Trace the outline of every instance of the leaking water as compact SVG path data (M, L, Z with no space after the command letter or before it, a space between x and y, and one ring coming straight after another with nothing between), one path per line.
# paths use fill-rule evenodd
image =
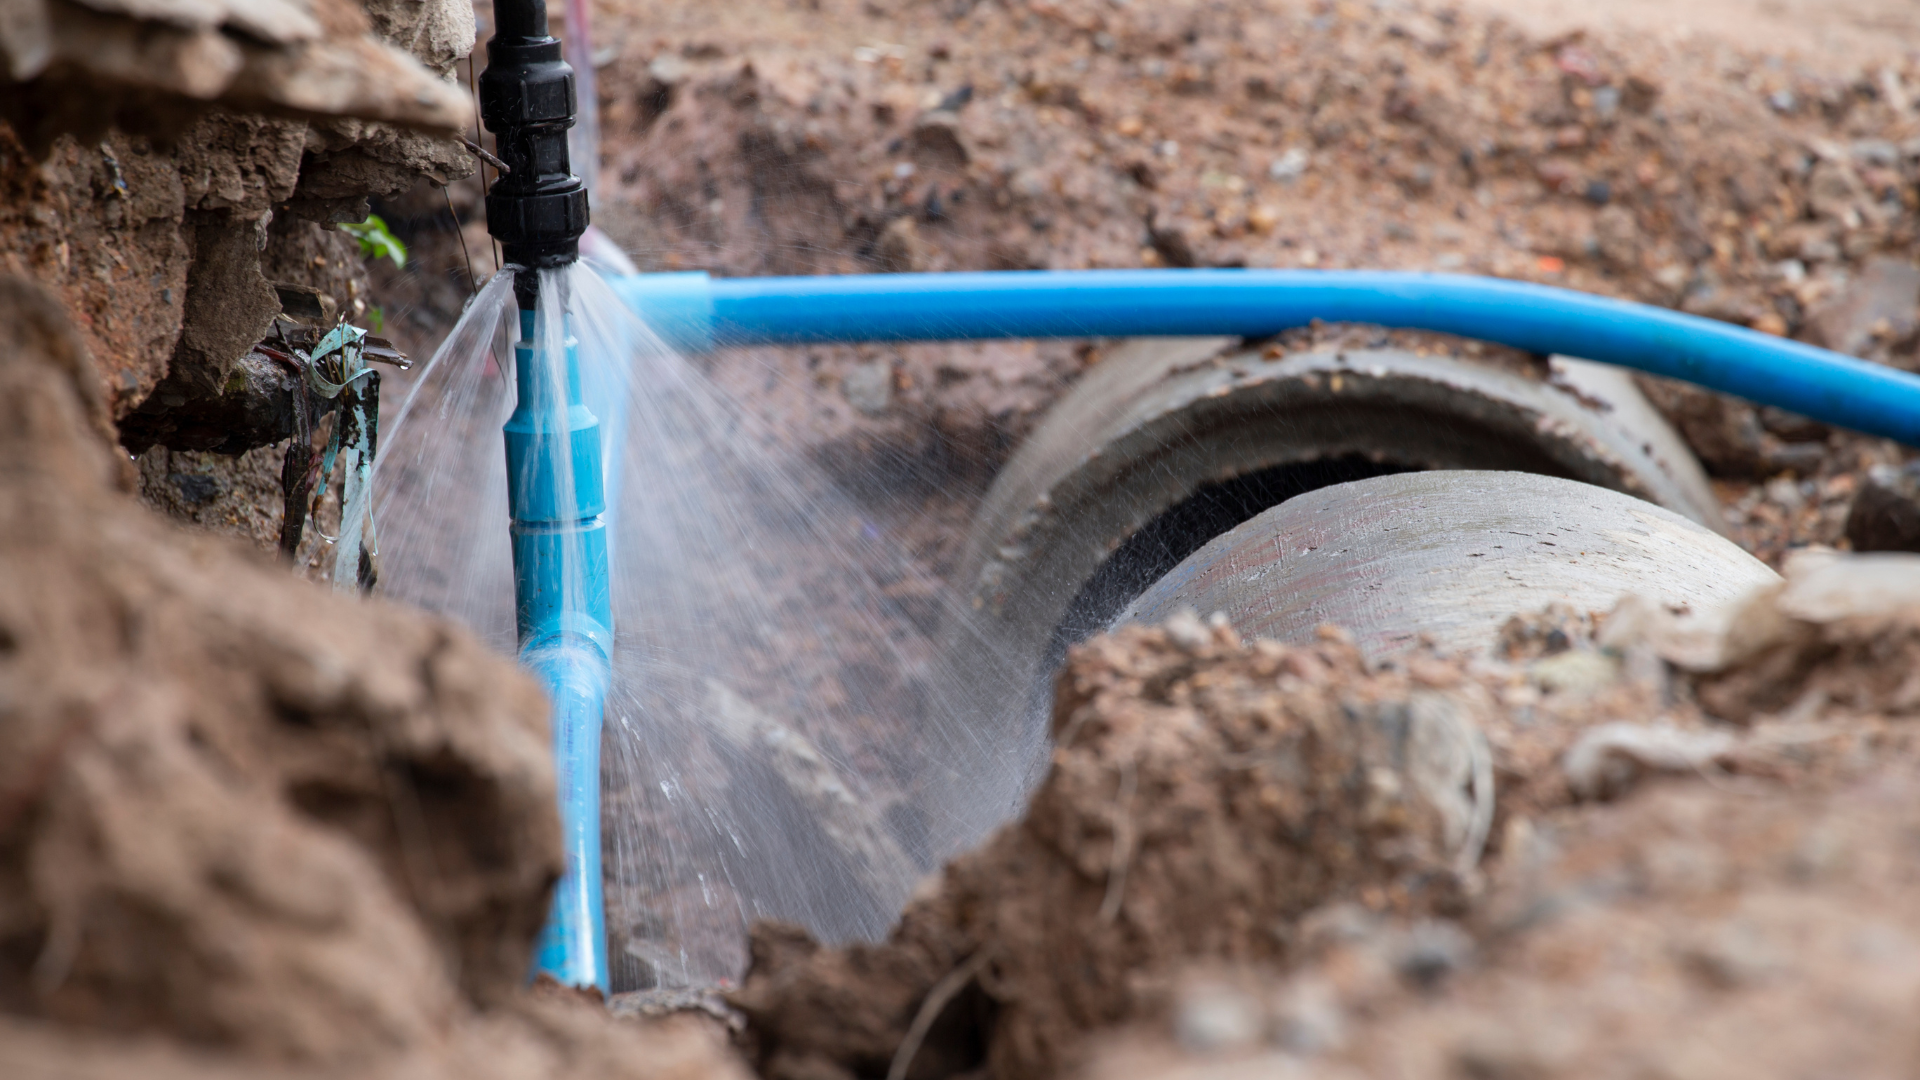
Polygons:
M612 691L607 701L603 775L607 908L616 988L705 984L735 977L744 963L744 926L755 918L794 919L829 941L881 936L919 875L1014 813L1042 753L1018 706L1023 689L988 648L938 649L970 633L969 616L932 577L888 545L815 467L742 410L635 318L588 266L541 272L541 350L561 349L563 324L578 341L582 400L602 421L616 640ZM375 500L387 594L460 619L504 653L514 650L513 582L501 427L515 406L510 336L516 312L508 272L486 284L424 371L382 441ZM952 655L968 655L972 670L957 670Z

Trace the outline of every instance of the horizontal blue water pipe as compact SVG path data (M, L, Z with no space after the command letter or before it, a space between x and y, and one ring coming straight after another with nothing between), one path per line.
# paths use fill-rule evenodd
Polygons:
M600 422L583 403L576 343L568 336L560 358L547 355L536 346L542 336L535 311L520 311L521 340L515 344L516 408L504 426L520 660L548 689L565 862L537 948L536 968L568 986L609 988L600 839L600 744L613 641Z
M737 345L1012 338L1234 335L1257 338L1320 320L1443 332L1548 354L1565 354L1673 377L1840 426L1920 446L1920 377L1803 344L1676 312L1542 285L1457 275L1359 271L1186 270L953 273L714 279L703 273L635 275L614 280L615 289L669 344L690 353ZM566 423L539 420L554 410L526 407L536 394L533 314L524 311L517 359L523 408L507 426L522 659L550 688L568 865L540 944L539 967L569 985L608 986L598 831L598 756L611 636L598 421L579 403L577 362L569 350ZM570 454L576 491L564 498L550 463Z
M1565 354L1679 379L1845 428L1920 446L1920 377L1798 342L1665 309L1536 284L1461 275L1374 271L1238 270L1096 270L897 274L715 279L703 273L645 274L615 280L615 288L670 344L691 353L734 345L1023 338L1232 335L1257 338L1322 320L1441 332L1548 354Z

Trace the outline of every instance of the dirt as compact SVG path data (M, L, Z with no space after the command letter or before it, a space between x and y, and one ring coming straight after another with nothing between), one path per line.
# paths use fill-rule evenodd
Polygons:
M550 1076L582 1068L620 1077L738 1076L715 1032L683 1023L614 1025L597 1005L526 992L523 979L562 857L543 697L530 679L456 626L396 607L337 598L227 540L181 530L134 502L132 469L111 441L110 415L82 347L55 302L34 285L0 278L0 639L0 900L0 1071L8 1075Z
M280 498L259 476L276 470L288 428L269 415L285 394L239 403L253 388L234 369L280 309L272 281L316 288L352 320L368 318L370 281L357 244L329 223L365 219L368 198L404 190L424 177L453 181L472 172L471 157L446 134L469 120L465 93L446 79L472 42L472 6L458 1L328 0L262 15L216 2L153 21L139 8L49 0L54 29L51 65L19 84L8 81L0 123L0 272L31 277L55 290L76 322L128 451L160 455L139 469L149 504L196 524L247 537L270 549L279 531ZM189 75L213 77L224 49L246 58L227 90L170 82L167 42L197 33ZM31 0L0 38L12 50L42 3ZM167 451L220 452L183 470ZM117 43L136 39L148 45L115 61ZM361 73L357 80L315 74L343 65ZM317 39L299 27L310 16L318 21ZM181 489L172 477L207 476Z
M1350 905L1332 905L1309 920L1307 960L1285 977L1219 967L1187 973L1163 1022L1110 1041L1078 1075L1105 1080L1145 1077L1211 1080L1245 1076L1716 1077L1834 1074L1886 1078L1911 1075L1920 1058L1909 1019L1915 992L1913 957L1920 941L1907 862L1915 785L1910 767L1896 766L1836 790L1755 794L1694 781L1665 781L1631 800L1527 822L1511 839L1524 854L1497 871L1475 917L1463 925L1394 921Z
M1829 555L1790 562L1787 582L1716 618L1627 603L1607 617L1557 611L1514 620L1492 658L1466 659L1420 651L1370 670L1334 628L1312 648L1241 642L1229 627L1185 615L1161 628L1129 627L1075 649L1059 684L1053 766L1025 818L927 884L886 944L824 951L794 928L762 924L740 1006L757 1068L765 1077L1143 1077L1199 1072L1506 1076L1790 1074L1839 1068L1856 1075L1904 1075L1920 1057L1905 1020L1916 987L1907 957L1920 945L1907 868L1916 743L1908 727L1920 708L1909 661L1920 616L1920 559Z
M597 217L646 269L705 269L722 274L1158 265L1343 266L1479 271L1628 297L1817 340L1911 367L1912 294L1896 310L1859 318L1875 258L1910 266L1915 204L1916 68L1896 49L1838 46L1794 52L1782 27L1802 25L1800 8L1690 12L1698 34L1646 34L1651 9L1587 18L1591 30L1522 3L1434 7L1291 3L1252 6L977 3L893 5L828 1L727 11L686 3L606 4L596 25L604 148ZM717 360L716 374L850 476L884 473L960 495L961 507L930 497L897 518L914 551L944 566L983 479L1098 349L1055 344L764 351ZM1902 458L1899 448L1673 385L1654 394L1719 477L1733 533L1771 563L1795 545L1844 543L1845 508L1862 469ZM1905 16L1863 0L1832 26L1874 27ZM873 369L892 374L890 394L856 393Z
M779 1078L884 1073L931 988L956 971L985 989L954 1005L949 1030L932 1029L909 1077L948 1076L982 1066L998 1077L1054 1076L1079 1038L1136 1014L1157 973L1183 959L1216 956L1277 963L1288 955L1284 926L1327 895L1375 890L1385 903L1417 911L1457 904L1461 889L1452 871L1485 837L1475 807L1472 730L1450 707L1412 698L1406 677L1366 678L1359 652L1337 636L1312 649L1242 645L1230 630L1210 630L1191 620L1171 629L1127 630L1082 648L1062 678L1055 710L1053 768L1022 822L947 867L936 894L911 905L887 944L822 954L796 930L761 924L748 983L732 1000L747 1014L762 1075Z
M1804 563L1726 627L1636 608L1521 617L1491 660L1419 654L1370 670L1336 631L1308 649L1245 641L1194 620L1090 642L1062 682L1054 769L1028 815L927 885L887 943L830 951L788 926L759 927L742 1009L747 1062L767 1078L1099 1075L1234 1070L1529 1076L1912 1070L1911 765L1916 604L1909 563ZM267 281L312 285L362 321L378 310L417 353L429 347L492 264L464 151L365 117L187 108L158 118L102 95L115 120L49 113L64 128L0 129L0 270L40 281L78 330L9 278L0 288L0 598L0 902L0 1071L9 1075L746 1076L716 1025L695 1017L613 1022L592 1002L519 989L558 854L537 691L457 629L397 609L339 601L205 532L272 540L281 449L205 419L271 312ZM1907 10L1882 0L1809 8L1800 0L1689 10L1715 34L1649 34L1669 12L1637 1L1598 15L1502 0L1464 6L820 0L743 7L611 0L599 8L607 166L595 216L648 268L743 273L1169 265L1433 268L1486 272L1647 300L1920 368L1914 301L1920 82ZM846 481L916 558L947 569L991 473L1103 342L767 350L714 357L714 376ZM1908 451L1697 391L1647 384L1713 473L1735 537L1776 566L1807 544L1839 544L1861 478ZM337 6L437 76L461 75L464 4ZM417 245L425 274L369 267L328 221L357 217L371 195ZM205 528L186 535L134 503L145 502Z

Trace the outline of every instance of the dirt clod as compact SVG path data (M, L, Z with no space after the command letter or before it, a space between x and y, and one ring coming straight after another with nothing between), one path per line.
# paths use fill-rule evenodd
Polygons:
M726 1080L743 1074L716 1032L674 1020L614 1023L600 1006L527 996L521 989L561 857L543 700L533 682L456 626L395 607L339 599L222 540L182 531L133 502L84 348L47 295L16 278L0 280L0 598L0 1075L26 1077L542 1077L568 1075Z
M923 1001L941 978L977 959L981 972L930 1029L906 1075L923 1080L986 1066L995 1077L1051 1077L1073 1060L1087 1031L1131 1018L1167 994L1166 976L1182 965L1207 959L1281 962L1295 947L1287 925L1308 910L1337 899L1362 898L1374 908L1420 912L1457 906L1486 826L1478 736L1458 704L1403 675L1367 676L1358 651L1338 634L1311 648L1242 644L1230 631L1189 620L1163 628L1126 630L1078 649L1060 683L1053 768L1023 821L949 866L936 894L914 902L887 944L822 951L797 930L763 926L755 938L752 974L734 1001L748 1016L762 1073L778 1079L885 1072Z

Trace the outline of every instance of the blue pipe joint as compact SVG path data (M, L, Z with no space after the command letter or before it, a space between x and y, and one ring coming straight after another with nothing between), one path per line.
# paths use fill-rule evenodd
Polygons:
M600 844L599 777L604 701L610 687L613 642L601 426L581 397L577 343L566 337L558 360L538 347L542 337L534 311L521 311L522 340L515 345L516 407L503 429L507 463L520 661L545 685L553 704L551 724L566 864L536 950L537 969L570 986L609 989Z
M606 945L600 821L600 749L604 701L610 685L610 666L597 649L573 640L559 640L522 654L522 662L548 688L553 702L552 724L565 864L536 947L536 968L566 986L609 989L609 965Z
M504 427L516 586L516 621L522 654L568 636L587 639L608 659L612 654L612 627L601 427L599 421L581 400L577 342L565 339L564 371L554 371L538 354L534 312L521 312L523 340L515 346L516 407Z

